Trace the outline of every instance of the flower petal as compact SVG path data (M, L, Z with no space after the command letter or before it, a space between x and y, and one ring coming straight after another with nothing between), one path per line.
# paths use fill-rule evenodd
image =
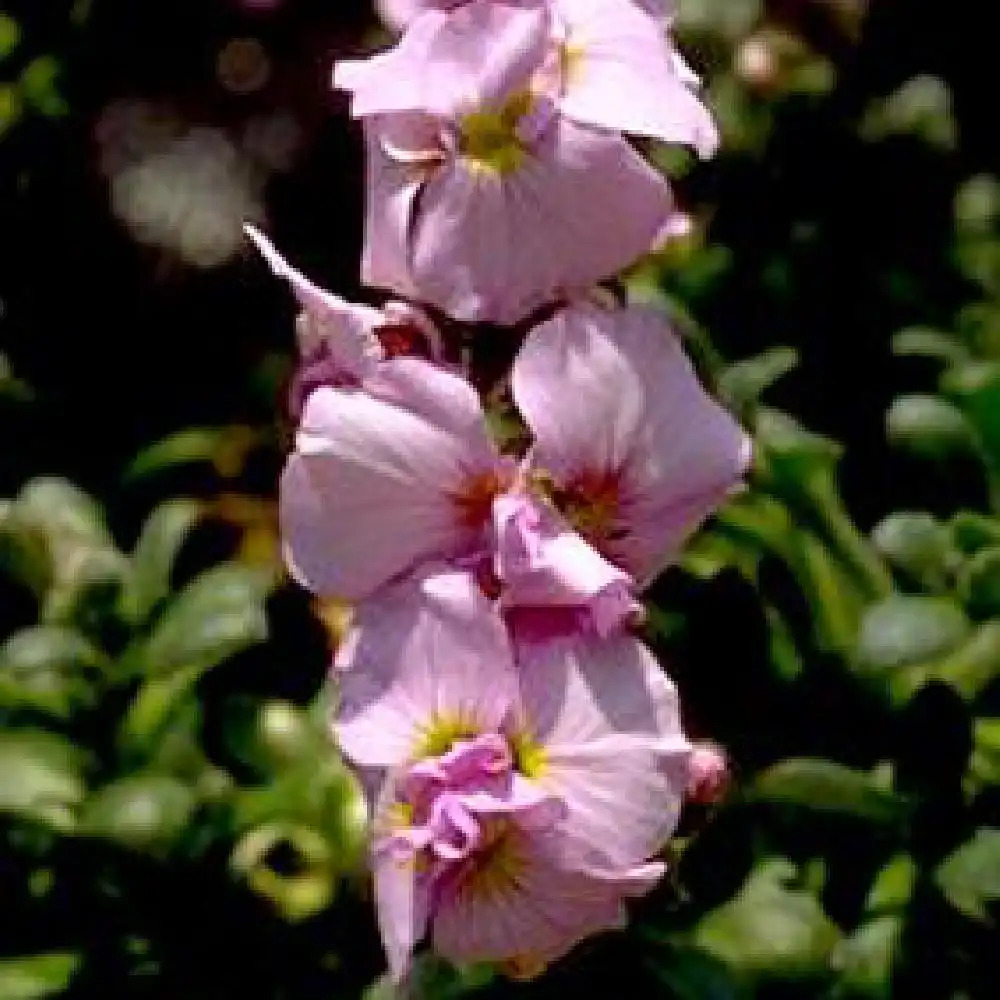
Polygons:
M621 637L601 643L569 641L540 650L519 651L521 695L517 723L528 742L542 745L536 779L541 787L565 802L568 812L565 824L567 864L616 868L640 863L659 850L676 827L688 782L691 747L680 725L676 692L647 649L635 639Z
M336 737L347 757L360 766L391 767L411 760L434 726L451 727L457 736L498 730L515 696L517 682L507 635L500 619L471 576L460 571L427 569L421 576L386 589L360 606L345 655L338 655L340 701L334 723Z
M529 607L576 609L598 635L607 635L621 627L633 610L630 577L610 564L568 526L551 507L523 494L504 494L493 501L494 539L494 570L503 587L502 601L506 609Z
M464 522L455 500L471 480L494 469L495 458L480 417L478 426L469 414L471 399L461 380L415 358L387 362L375 382L385 393L394 392L394 401L386 401L361 390L320 387L308 397L294 451L286 464L280 487L280 522L289 572L307 588L321 594L359 600L424 558L463 554L478 546L481 530ZM448 417L443 427L422 414L433 410ZM435 392L441 392L440 402L432 404Z
M272 244L259 230L247 224L244 229L276 276L288 281L297 300L305 312L306 322L299 324L300 354L306 359L322 348L328 352L328 359L345 373L360 380L373 372L383 353L378 340L373 331L386 321L381 310L361 304L352 303L318 287L301 273L289 265Z
M669 214L672 202L668 185L621 137L556 118L516 170L498 173L464 161L461 156L437 170L423 188L410 239L410 281L420 289L420 297L459 319L513 324L541 306L616 273L648 250Z
M569 871L560 864L558 836L528 831L512 827L504 848L509 860L507 869L492 873L477 886L474 879L440 901L432 921L433 944L436 951L454 963L488 961L513 963L515 970L540 972L544 966L569 951L577 942L594 933L623 926L626 919L622 899L649 886L649 873L644 871L640 880L629 878L629 873L622 873L620 878Z
M542 647L521 645L514 634L522 716L534 740L549 748L585 746L595 741L622 734L646 738L667 753L679 750L688 751L689 745L681 726L678 692L647 647L635 638L624 634L601 640L568 639Z
M513 397L536 437L532 460L566 482L581 474L600 473L616 477L620 506L613 536L601 545L602 554L632 572L643 586L674 558L683 541L736 487L749 462L751 443L736 421L703 390L680 344L661 316L652 309L637 307L609 310L581 303L563 311L531 332L514 364Z
M638 7L616 0L559 0L556 6L567 31L567 68L560 108L564 114L578 122L690 145L706 158L718 149L718 131L707 109L690 89L680 71L660 20Z

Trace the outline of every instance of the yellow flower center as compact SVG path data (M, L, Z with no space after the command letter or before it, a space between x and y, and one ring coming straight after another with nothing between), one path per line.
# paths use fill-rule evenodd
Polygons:
M516 768L521 774L530 779L536 780L542 777L547 767L547 757L545 749L529 732L520 731L511 738L511 748Z
M480 734L481 728L473 718L461 715L449 716L435 714L428 723L421 728L412 756L414 760L418 760L440 756L448 752L456 741L473 738Z
M532 95L525 90L512 96L498 109L476 111L463 116L459 123L461 153L474 169L502 175L514 172L522 166L528 152L517 133L517 127L521 119L530 112L532 105Z

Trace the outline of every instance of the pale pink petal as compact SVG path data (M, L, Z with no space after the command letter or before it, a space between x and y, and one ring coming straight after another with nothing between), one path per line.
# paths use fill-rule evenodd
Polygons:
M307 358L323 347L329 354L330 361L348 374L360 379L373 372L382 355L380 344L372 331L385 321L383 313L373 307L349 302L317 286L287 262L265 236L254 227L248 225L243 228L276 275L288 281L297 300L305 312L305 322L299 324L300 353Z
M279 497L281 531L289 572L306 587L316 593L358 600L425 558L465 554L479 547L483 529L469 522L467 514L456 501L474 480L493 471L496 460L481 419L476 426L467 411L470 399L460 379L417 359L398 359L381 370L376 385L395 392L394 401L383 400L365 391L319 387L308 396L295 448L283 472ZM448 414L443 427L419 411L430 412L429 390L442 391L439 412ZM421 372L428 392L416 392Z
M362 252L361 277L364 284L391 289L404 296L415 297L417 293L410 276L407 242L417 195L426 176L427 168L416 153L413 162L403 162L387 154L386 146L394 141L408 144L418 151L422 147L430 151L426 155L433 155L436 131L433 123L424 117L410 116L386 116L365 121L366 172L364 242Z
M359 607L346 655L337 656L340 699L334 725L335 734L346 756L358 765L390 767L413 759L428 731L437 723L474 732L497 731L516 694L516 679L506 631L498 615L470 575L457 571L428 569L423 576L385 589Z
M534 435L533 463L564 481L583 471L615 473L626 465L634 438L639 434L647 405L643 373L630 364L614 334L614 322L621 314L581 300L531 331L516 358L512 373L512 390L517 407Z
M662 317L652 309L636 307L606 310L591 304L579 304L564 310L531 332L516 361L513 374L514 399L535 435L533 461L567 484L579 475L598 474L615 479L619 505L612 530L599 544L603 555L630 571L643 586L674 558L686 538L737 487L750 459L750 441L734 419L703 390L679 342Z
M558 0L556 6L565 27L569 55L560 110L578 122L690 145L706 158L718 148L718 132L709 112L690 89L678 69L660 20L621 0Z
M623 872L619 877L571 872L561 866L558 837L520 831L515 827L508 832L509 842L504 848L512 859L506 874L494 874L481 889L472 881L458 887L456 891L439 902L432 923L433 946L436 951L454 963L487 961L511 963L520 969L538 970L566 953L580 940L599 931L623 927L625 920L623 898L643 891L650 883L648 871L638 880Z
M407 975L413 948L423 937L427 929L430 913L430 887L426 867L421 864L420 853L425 838L415 831L400 828L394 814L398 775L390 775L382 788L376 808L376 839L371 853L378 924L392 979L398 983Z
M569 812L565 825L567 855L574 865L619 867L637 864L658 850L676 827L689 778L691 748L680 723L676 691L647 648L633 638L623 636L601 642L573 640L541 648L519 648L520 703L513 725L526 739L542 748L537 780L541 787L564 801Z
M574 608L588 615L598 635L607 635L620 628L633 611L632 580L604 559L574 532L552 508L530 496L516 493L499 496L493 502L494 545L494 571L502 586L502 602L505 608L534 607Z
M335 67L334 86L351 92L353 117L411 111L447 116L500 106L512 93L525 89L544 57L550 38L550 17L548 7L542 0L514 2L491 0L472 0L449 12L430 8L411 20L396 47L365 60L340 63Z
M620 635L601 640L570 639L540 647L519 645L514 634L523 717L536 741L550 748L582 746L610 736L624 734L649 738L666 753L688 752L689 746L681 725L678 692L647 647L632 636Z
M420 289L420 297L459 319L515 323L541 306L612 275L646 252L669 215L672 201L667 183L620 137L557 118L516 170L498 174L458 158L435 171L422 191L411 234L409 281ZM375 278L383 284L395 276L388 270Z
M581 746L546 748L543 768L537 780L540 787L565 804L567 812L562 828L566 861L574 867L619 867L639 863L660 850L675 830L684 800L687 750L681 747L667 756L648 738L624 735L607 737Z

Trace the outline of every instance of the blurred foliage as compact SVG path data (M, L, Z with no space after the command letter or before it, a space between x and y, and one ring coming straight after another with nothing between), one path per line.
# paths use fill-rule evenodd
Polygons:
M390 998L363 869L364 811L359 791L326 741L323 675L345 609L315 606L280 574L274 525L273 488L284 445L280 396L291 362L291 304L260 265L233 258L225 216L209 209L263 198L277 239L318 280L355 295L360 218L360 145L327 93L329 61L378 39L367 5L323 0L25 3L0 11L0 295L0 571L0 998ZM753 431L757 448L749 488L733 499L651 591L648 635L683 690L689 729L724 744L733 759L733 791L719 807L689 811L672 846L673 877L636 909L630 930L588 942L536 983L509 984L482 968L452 970L427 957L418 964L413 993L428 1000L633 996L704 1000L992 997L1000 977L1000 280L1000 145L987 101L993 41L981 6L891 0L678 0L678 32L724 129L723 154L707 165L676 151L654 153L677 181L683 233L629 275L633 292L669 308L708 378ZM176 202L125 200L150 178Z

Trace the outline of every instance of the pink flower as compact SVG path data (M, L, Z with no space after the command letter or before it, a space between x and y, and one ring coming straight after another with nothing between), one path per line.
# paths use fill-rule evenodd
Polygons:
M676 826L688 773L690 746L680 726L675 691L641 643L626 637L587 643L568 641L518 652L518 666L502 620L469 573L428 571L365 602L336 664L341 697L334 732L346 757L361 768L385 768L391 773L376 812L375 872L381 924L392 968L400 975L412 946L430 924L436 948L454 961L535 959L543 965L591 931L620 923L622 897L647 889L662 867L648 863ZM571 908L559 903L571 891L582 898Z
M423 311L407 303L390 301L380 309L347 301L318 287L288 263L265 236L253 226L245 225L244 230L277 277L287 280L302 310L296 324L301 363L293 382L291 408L293 417L298 418L310 392L321 385L359 386L375 376L384 360L400 353L423 353L432 358L440 357L442 350L440 333Z
M418 358L384 360L362 386L320 386L307 399L293 452L286 465L280 486L280 518L286 561L293 577L313 592L356 600L368 597L382 586L431 559L452 559L489 571L499 584L501 605L512 613L545 607L535 618L545 624L545 637L581 628L605 636L620 626L633 611L632 580L581 540L545 499L517 490L515 462L499 455L490 440L477 394L464 380Z
M672 207L668 186L619 135L604 128L583 127L559 111L558 96L536 85L539 75L551 76L553 16L545 3L472 1L450 11L430 10L415 19L396 48L360 63L342 63L336 69L336 85L353 92L353 114L365 118L368 150L366 245L362 269L364 281L424 300L461 319L515 323L543 305L613 274L648 250Z
M674 559L686 538L737 486L749 463L752 444L733 418L703 390L678 341L661 316L651 309L639 307L607 309L583 302L563 310L531 331L513 366L513 398L535 436L529 462L549 484L555 503L572 526L613 564L629 572L643 587Z

